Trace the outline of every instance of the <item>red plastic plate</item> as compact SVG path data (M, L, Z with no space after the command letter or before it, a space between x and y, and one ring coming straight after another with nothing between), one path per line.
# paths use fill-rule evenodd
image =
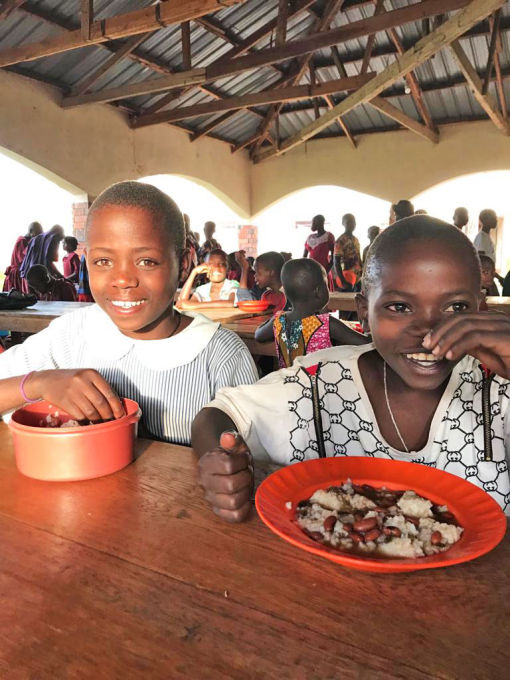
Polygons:
M450 566L472 560L489 552L502 540L506 529L506 518L496 501L481 489L461 478L446 472L419 464L364 457L335 458L317 459L287 466L267 477L260 486L256 495L256 508L263 522L276 534L297 547L348 567L364 571L384 573L401 572ZM304 534L294 520L297 503L310 497L316 489L344 483L349 477L356 484L369 484L380 487L385 486L390 489L410 489L439 505L446 504L464 530L461 539L447 551L433 556L411 559L394 559L359 556L341 552L316 542ZM293 504L289 510L286 505L289 501Z
M258 312L267 310L269 306L269 302L263 301L253 300L255 301L238 301L238 308L244 311L254 312Z

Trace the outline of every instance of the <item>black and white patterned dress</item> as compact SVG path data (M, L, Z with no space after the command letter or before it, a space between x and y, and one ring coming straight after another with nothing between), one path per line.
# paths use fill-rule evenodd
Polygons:
M468 356L456 365L432 421L428 442L422 450L408 453L396 450L387 443L381 434L359 372L358 361L360 354L373 349L373 345L332 347L298 359L292 367L271 374L254 385L220 390L210 405L222 409L230 416L247 442L255 457L268 457L277 464L288 464L322 456L368 456L410 461L442 469L466 479L488 492L506 512L510 514L510 486L508 462L510 448L509 381L497 376L491 381L489 394L492 460L485 460L484 431L482 412L482 386L485 376L477 360ZM321 437L317 431L317 421L314 417L314 395L320 409ZM320 363L320 372L312 378L315 368Z

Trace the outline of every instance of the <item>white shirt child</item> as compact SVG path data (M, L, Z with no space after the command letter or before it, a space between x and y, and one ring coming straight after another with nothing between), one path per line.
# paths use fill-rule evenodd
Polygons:
M484 254L490 258L495 264L495 247L490 235L482 230L480 230L476 236L473 242L475 247L478 252Z
M510 514L510 483L508 469L508 453L510 449L510 382L496 375L489 383L492 437L492 461L484 461L484 427L482 413L482 384L485 379L478 360L468 356L456 365L433 418L427 443L422 450L405 453L390 446L382 436L359 371L358 360L363 353L374 349L373 344L358 346L343 346L330 348L296 359L292 367L272 373L253 385L220 390L208 406L222 409L233 421L255 458L264 458L283 465L324 456L369 456L416 462L447 471L464 478L488 492L506 512ZM324 449L316 425L313 406L314 388L320 407ZM305 368L318 366L318 372L313 380Z
M239 281L225 279L221 288L219 298L221 300L228 300L231 294L236 292L239 287ZM201 302L207 302L211 301L211 281L205 284L196 288L194 292L194 297Z
M195 416L220 388L256 382L258 376L253 360L246 346L236 334L196 313L180 313L193 319L184 330L172 337L158 340L137 340L122 334L105 312L96 304L74 312L65 314L51 322L47 328L0 355L0 379L21 375L36 370L94 368L108 381L120 396L135 400L141 407L140 435L181 444L190 444L191 425Z

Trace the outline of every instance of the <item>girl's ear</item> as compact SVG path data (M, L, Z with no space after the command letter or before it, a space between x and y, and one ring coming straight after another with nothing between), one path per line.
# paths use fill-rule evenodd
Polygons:
M179 285L185 282L189 274L191 267L191 253L190 249L185 249L182 253L180 258L179 275Z
M363 293L356 293L355 300L357 309L358 317L363 329L364 333L366 333L370 331L368 315L368 301Z

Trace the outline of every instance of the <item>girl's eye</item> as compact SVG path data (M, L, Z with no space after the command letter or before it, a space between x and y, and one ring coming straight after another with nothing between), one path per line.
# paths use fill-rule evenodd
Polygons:
M399 313L405 313L410 311L408 305L404 303L394 303L387 306L387 309L394 312Z
M459 313L467 310L468 309L468 305L466 303L462 302L457 302L450 304L445 311L449 313Z
M149 268L157 265L157 262L153 260L148 258L144 258L138 262L139 265L143 267Z
M94 260L94 265L101 267L109 266L107 265L111 264L111 262L108 258L100 258L96 260Z

